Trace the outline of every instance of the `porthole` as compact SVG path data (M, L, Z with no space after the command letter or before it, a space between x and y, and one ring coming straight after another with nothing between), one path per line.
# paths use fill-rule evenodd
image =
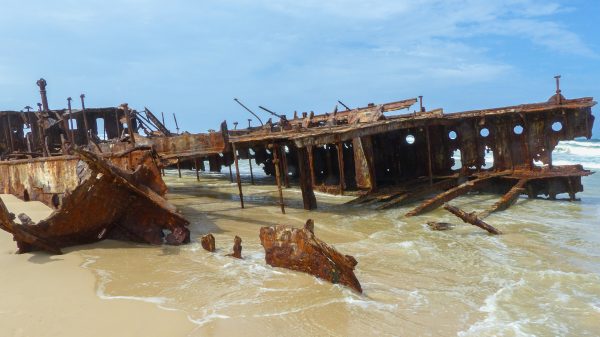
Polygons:
M489 136L490 132L488 128L482 128L480 131L480 135L484 138Z
M457 138L457 133L454 131L450 131L448 135L449 139L454 140Z
M514 133L518 135L521 135L523 133L524 129L521 125L516 125L513 129Z
M561 122L557 122L559 121L552 123L552 130L556 132L561 131L563 127Z
M406 136L406 142L411 145L415 143L415 137L412 135L410 134Z

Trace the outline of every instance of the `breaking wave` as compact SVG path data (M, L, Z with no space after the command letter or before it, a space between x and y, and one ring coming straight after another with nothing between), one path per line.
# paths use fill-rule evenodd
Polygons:
M590 140L561 141L556 147L553 153L553 162L557 165L567 165L580 164L584 166L584 168L591 169L600 169L600 140L593 139Z

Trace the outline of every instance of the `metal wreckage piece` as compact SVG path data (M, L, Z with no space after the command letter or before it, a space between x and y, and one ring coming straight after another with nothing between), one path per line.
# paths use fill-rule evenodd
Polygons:
M74 149L75 156L28 160L22 160L10 163L0 163L1 176L0 185L6 192L18 195L20 191L27 191L25 185L35 184L35 179L47 177L60 180L62 184L55 184L52 191L39 191L39 194L30 194L29 198L52 194L50 199L42 197L37 199L49 201L56 209L49 217L36 224L19 224L14 221L14 215L10 214L4 205L0 200L0 227L13 235L21 253L37 250L43 250L59 255L62 248L70 246L99 241L107 238L154 244L166 243L175 245L189 243L190 239L189 231L186 227L189 223L176 209L163 198L166 188L160 177L154 153L148 149L136 148L124 153L114 154L107 158L83 149ZM121 169L115 164L124 161L132 161L135 168L133 172Z

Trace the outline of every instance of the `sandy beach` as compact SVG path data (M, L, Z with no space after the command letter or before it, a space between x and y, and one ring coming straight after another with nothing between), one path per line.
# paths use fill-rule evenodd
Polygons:
M0 298L0 336L62 336L185 336L196 327L189 321L186 314L180 311L169 311L158 308L155 304L125 299L101 299L96 293L96 279L92 271L82 268L84 260L76 248L65 249L65 255L53 256L40 252L16 255L16 245L8 233L0 230L0 267L3 271L0 276ZM16 214L25 212L36 222L48 216L52 210L40 202L24 202L11 195L0 195L10 211Z

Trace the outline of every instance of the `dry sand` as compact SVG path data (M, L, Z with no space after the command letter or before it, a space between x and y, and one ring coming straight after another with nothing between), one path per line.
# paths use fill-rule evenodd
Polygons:
M96 280L92 272L81 267L84 260L76 249L66 249L64 255L53 256L40 252L16 255L16 245L10 234L0 229L0 336L104 336L187 336L195 327L183 312L162 310L154 304L125 299L101 299L96 294ZM53 211L41 202L24 202L11 195L0 195L9 210L16 214L24 212L36 222L48 216Z

